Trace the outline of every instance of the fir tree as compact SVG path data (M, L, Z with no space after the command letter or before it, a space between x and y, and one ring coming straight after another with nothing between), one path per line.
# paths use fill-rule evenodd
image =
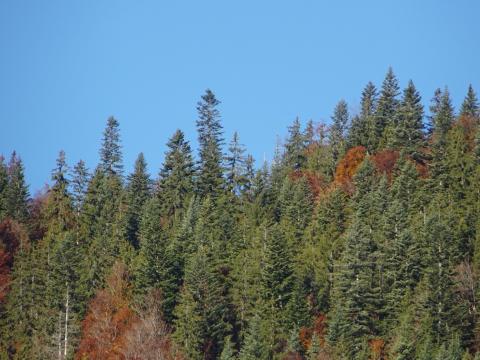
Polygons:
M90 180L90 175L84 161L80 160L74 167L73 174L71 182L72 190L72 197L74 205L75 210L79 213L83 205L88 188L88 184Z
M220 103L211 90L207 89L201 100L197 105L198 116L197 125L200 158L199 165L199 171L197 185L198 191L201 196L217 196L223 187L222 151L223 137L223 129L220 120L220 113L217 107Z
M181 130L177 130L169 140L167 144L168 149L165 155L165 160L159 175L158 188L158 196L162 199L163 205L163 213L168 217L172 217L177 218L189 206L187 201L193 190L193 183L194 167L190 145L184 138L184 134Z
M469 116L473 118L478 118L479 116L479 105L477 97L475 92L471 84L470 84L468 88L468 91L466 96L461 106L460 111L460 115L463 116Z
M418 159L420 156L419 150L424 146L423 123L423 107L421 103L421 98L412 81L409 81L408 86L405 88L398 112L398 124L395 130L394 140L392 145L396 148L406 148L407 153Z
M108 118L106 127L103 134L103 141L102 146L100 151L101 167L103 171L110 175L117 175L121 176L123 171L122 155L120 141L119 122L112 116Z
M380 146L388 144L388 139L392 137L392 133L396 127L397 123L397 113L399 105L398 94L399 96L399 90L398 81L393 72L391 66L388 70L384 80L382 86L375 115L375 134L378 139L382 139Z
M332 166L331 171L334 172L338 161L343 155L345 151L345 138L347 126L349 119L348 106L345 100L341 99L338 103L335 108L334 113L332 117L332 125L330 129L329 138L332 154Z
M150 179L147 173L147 165L142 152L141 154L140 152L135 163L134 172L128 176L128 182L126 192L128 210L127 208L126 231L126 235L127 239L134 248L139 248L139 243L138 234L141 214L144 204L148 200L150 193Z
M8 175L9 181L6 193L6 207L8 216L20 222L26 222L28 215L28 206L29 192L25 181L23 161L17 156L16 152L13 152L8 165Z
M305 146L306 148L305 138L301 131L301 126L300 121L297 117L291 126L288 127L289 135L285 144L285 152L284 156L285 162L286 167L292 170L298 170L304 165L306 160L305 153Z
M239 141L239 137L237 132L235 132L229 146L229 152L225 159L226 161L226 180L228 189L235 194L239 194L243 190L246 185L247 181L246 168L246 160L244 156L245 150L243 146Z

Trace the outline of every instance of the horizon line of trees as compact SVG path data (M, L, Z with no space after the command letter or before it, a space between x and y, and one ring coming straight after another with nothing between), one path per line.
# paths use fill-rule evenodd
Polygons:
M426 118L420 94L411 80L402 92L390 67L379 90L370 81L363 90L359 114L351 116L344 99L335 106L330 127L309 121L303 129L298 117L289 128L285 145L277 147L272 163L256 167L236 133L226 147L217 97L208 88L197 105L198 158L180 129L168 140L165 158L155 180L151 179L143 153L139 153L132 174L124 175L119 121L110 116L104 131L99 164L91 173L81 159L71 170L61 150L52 173L52 185L34 198L30 197L21 160L14 151L8 163L0 156L0 359L391 359L480 359L480 324L478 316L480 261L480 107L471 85L457 114L454 110L448 89L436 89Z

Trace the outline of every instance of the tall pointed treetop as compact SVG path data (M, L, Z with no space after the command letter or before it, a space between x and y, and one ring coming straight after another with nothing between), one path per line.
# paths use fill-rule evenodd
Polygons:
M102 146L100 152L101 166L103 170L108 174L113 175L122 175L123 169L123 159L121 149L120 138L119 123L113 116L108 118L106 127L103 134L103 141Z

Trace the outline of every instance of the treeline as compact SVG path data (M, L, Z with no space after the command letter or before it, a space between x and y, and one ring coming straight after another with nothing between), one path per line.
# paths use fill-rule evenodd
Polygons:
M447 88L435 91L427 117L419 94L411 80L402 93L391 68L379 90L370 82L362 93L360 113L351 117L346 101L340 101L334 110L330 126L310 122L303 128L297 118L289 128L285 143L277 147L273 163L255 166L236 133L226 145L216 96L208 89L197 104L198 153L195 157L183 132L178 129L167 143L166 157L157 177L152 181L143 153L138 156L133 173L124 176L119 125L114 117L108 119L100 152L100 163L91 173L82 160L70 169L62 150L52 173L52 186L31 199L20 158L14 153L9 161L0 160L0 359L363 359L480 359L480 325L478 313L480 264L480 109L475 93L471 86L459 111L455 113Z

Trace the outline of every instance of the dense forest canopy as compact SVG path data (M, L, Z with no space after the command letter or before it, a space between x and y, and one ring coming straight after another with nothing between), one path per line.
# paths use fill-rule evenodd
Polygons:
M480 359L480 321L476 302L480 300L480 109L476 94L470 86L459 110L453 108L448 88L435 90L427 112L412 80L402 91L391 68L380 87L368 82L363 91L358 114L349 114L349 105L341 99L333 111L330 125L294 120L283 145L277 148L272 163L255 164L236 132L231 140L225 140L216 94L207 89L197 104L198 155L193 153L184 133L178 129L168 140L164 163L154 178L148 172L146 159L140 152L131 175L124 172L119 121L108 118L100 150L100 164L89 170L83 160L71 166L62 150L51 173L52 186L32 198L25 183L23 161L14 151L9 160L0 157L0 359L372 359Z

